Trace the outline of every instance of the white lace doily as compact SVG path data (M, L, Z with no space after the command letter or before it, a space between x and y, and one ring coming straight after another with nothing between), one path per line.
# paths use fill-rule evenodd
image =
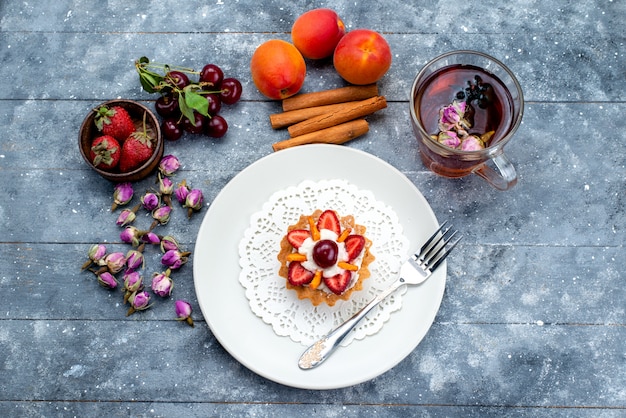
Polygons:
M288 336L294 341L306 345L310 345L329 331L350 317L397 278L401 264L408 257L409 243L393 209L376 199L370 191L362 190L343 180L330 180L317 182L307 181L273 194L260 211L251 216L250 224L239 244L239 251L241 271L239 279L244 288L251 310L273 328L274 332L281 336ZM286 279L278 275L280 264L277 258L281 241L289 225L296 224L301 215L312 214L317 209L333 209L341 216L353 215L357 224L367 227L365 235L373 242L370 250L376 259L369 265L371 276L363 281L363 290L353 292L348 301L339 300L334 306L330 307L323 303L315 307L308 299L299 300L295 291L285 288ZM403 288L387 298L365 318L342 345L347 345L355 339L360 339L378 332L389 318L391 313L401 308Z

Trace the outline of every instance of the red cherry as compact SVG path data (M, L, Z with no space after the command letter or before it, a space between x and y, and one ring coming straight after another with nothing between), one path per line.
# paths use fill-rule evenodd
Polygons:
M167 118L163 120L161 125L161 129L164 136L167 140L174 141L178 140L182 136L183 132L177 118Z
M223 137L226 133L228 129L228 125L226 121L221 115L216 115L211 117L208 121L206 128L206 134L211 137L215 138L219 138Z
M202 115L200 113L194 112L194 117L195 119L193 123L189 119L185 117L182 122L183 128L186 131L193 134L198 134L204 132L206 122L206 118Z
M165 75L165 79L171 84L179 89L182 89L189 84L189 80L188 76L184 73L179 71L170 71Z
M240 98L242 94L242 85L237 79L233 78L225 78L221 84L221 89L220 96L223 103L230 105L236 103Z
M206 98L208 102L208 114L212 116L217 115L221 109L221 102L220 98L218 94L207 94Z
M322 268L326 268L332 266L337 262L338 254L338 247L335 241L329 240L319 240L314 246L312 253L314 261Z
M210 88L211 86L217 89L222 82L224 76L223 72L220 67L214 64L208 64L203 67L200 73L200 82L204 83L208 83L206 87Z
M178 98L168 94L161 96L156 100L155 105L155 109L158 114L164 118L177 116L180 115L180 111L179 107Z

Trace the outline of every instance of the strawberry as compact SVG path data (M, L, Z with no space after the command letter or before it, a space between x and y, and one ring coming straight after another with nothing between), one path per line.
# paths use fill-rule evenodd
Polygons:
M114 106L110 108L106 106L102 106L95 110L96 114L95 121L96 126L103 134L112 136L122 144L135 130L134 124L128 112L122 106Z
M361 253L365 245L365 238L361 235L349 235L344 241L346 249L348 256L348 262L349 262L357 258Z
M351 281L352 274L349 270L345 270L341 273L336 275L329 278L325 277L323 279L326 286L334 293L338 295L342 294L347 288Z
M121 151L120 145L116 139L107 135L106 135L95 138L92 142L90 152L90 159L95 167L109 171L117 167L120 159Z
M294 248L298 249L307 238L311 237L311 233L309 231L300 229L290 231L287 235L287 239Z
M319 217L317 222L317 226L318 230L327 229L333 231L338 235L341 233L341 228L339 220L335 212L331 210L325 210Z
M301 286L309 283L313 280L315 273L308 270L303 267L300 262L294 262L289 263L288 274L288 279L289 283L295 286Z
M153 139L146 129L145 115L144 113L143 131L137 131L132 133L123 143L122 148L119 166L120 171L125 172L131 171L139 167L149 159L154 151Z

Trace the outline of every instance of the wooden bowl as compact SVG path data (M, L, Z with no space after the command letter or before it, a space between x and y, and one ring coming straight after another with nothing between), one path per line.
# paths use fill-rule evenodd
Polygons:
M138 168L130 172L108 171L97 168L92 164L89 156L92 140L103 134L97 130L94 120L97 113L93 110L87 115L82 123L79 134L79 148L82 156L87 164L96 172L101 176L113 182L133 182L141 180L150 175L158 166L163 155L164 149L164 142L161 133L159 122L154 113L145 106L137 102L129 100L111 100L97 106L96 109L104 105L111 107L116 106L124 107L134 121L137 128L142 129L144 112L146 116L147 129L154 132L156 139L155 150L150 159Z

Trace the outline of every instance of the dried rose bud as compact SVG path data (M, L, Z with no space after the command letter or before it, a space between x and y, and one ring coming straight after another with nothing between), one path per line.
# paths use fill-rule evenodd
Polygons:
M160 247L162 252L164 253L170 250L179 250L180 248L178 241L173 237L168 235L164 236L161 240Z
M171 196L174 190L174 186L172 181L167 177L163 177L159 174L158 178L159 180L159 190L163 198L164 203L168 206L171 206Z
M105 272L98 274L98 283L102 286L108 289L115 289L118 285L118 283L114 275L109 272Z
M461 141L456 132L452 131L447 131L443 132L440 132L437 138L438 142L450 148L455 149L461 145Z
M110 211L114 211L118 206L126 204L131 201L134 194L133 187L132 189L132 184L127 182L128 183L120 183L115 186L113 196L114 202Z
M157 208L160 204L160 198L158 194L151 192L147 192L140 198L143 206L147 211L152 211Z
M164 253L161 259L161 263L171 269L177 269L179 268L188 261L188 257L192 252L183 252L176 250L169 250Z
M474 135L469 135L469 136L465 138L461 144L461 148L460 149L464 151L473 151L480 150L484 149L484 145L481 139Z
M177 157L173 155L165 155L161 160L159 166L159 171L165 176L170 176L174 174L180 167L180 163Z
M156 234L150 231L148 231L141 236L141 241L148 244L158 245L161 241L161 238Z
M90 247L88 254L88 260L82 265L81 269L84 270L91 266L92 264L103 265L103 261L106 254L106 246L101 244L95 244Z
M186 180L183 180L177 187L174 191L174 194L181 205L184 205L185 202L188 194L189 194L190 190L186 183Z
M143 278L139 272L131 270L127 270L124 274L123 281L124 285L122 290L125 292L124 299L124 304L127 302L132 294L142 290L143 288Z
M204 198L201 189L192 189L187 196L185 202L183 206L188 208L188 217L191 218L193 211L199 211L202 207Z
M127 312L127 316L128 316L135 312L147 309L151 306L150 301L150 295L146 291L142 291L133 294L129 299L131 306Z
M144 256L142 252L137 250L130 250L126 255L126 264L128 269L135 270L142 268L143 270L145 261Z
M192 309L191 305L187 302L183 300L177 300L175 303L175 311L178 321L185 321L189 325L193 327L194 325L193 321L191 317Z
M170 219L172 208L168 206L161 206L152 211L152 216L154 220L151 230L157 224L164 225L168 223Z
M169 276L172 270L168 269L162 273L154 273L151 285L151 287L154 293L162 297L166 297L170 295L173 289L174 285L173 280Z
M119 272L124 268L126 261L125 255L120 252L109 253L105 258L104 261L110 273L115 274Z
M122 210L116 221L116 225L123 227L128 225L132 223L136 218L136 213L141 205L137 205L131 209L126 208Z
M125 227L125 228L120 234L120 239L124 242L130 244L134 247L139 247L140 239L145 233L142 231L131 225Z

